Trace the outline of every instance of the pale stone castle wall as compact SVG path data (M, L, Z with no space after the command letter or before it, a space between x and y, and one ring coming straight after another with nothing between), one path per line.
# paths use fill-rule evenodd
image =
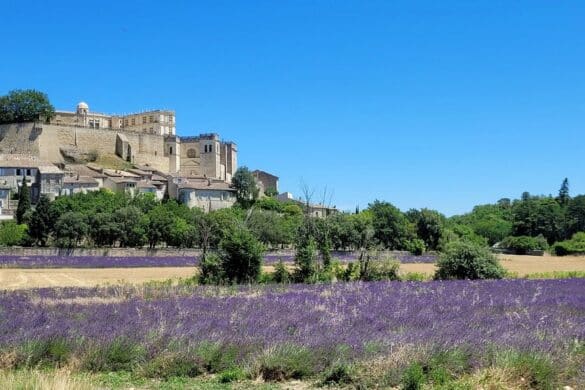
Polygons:
M183 176L203 176L229 181L237 168L237 151L234 143L221 143L217 134L208 134L195 137L186 137L166 136L113 129L100 129L66 125L34 123L0 125L0 153L13 154L26 154L40 157L43 160L55 163L65 163L65 161L60 149L65 148L75 150L81 153L96 152L100 155L114 155L120 146L119 138L124 138L124 147L130 149L130 161L136 164L147 165L164 172L177 173ZM126 159L126 154L117 153Z

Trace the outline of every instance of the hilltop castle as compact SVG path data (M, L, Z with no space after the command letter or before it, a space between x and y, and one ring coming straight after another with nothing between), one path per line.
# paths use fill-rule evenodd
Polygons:
M130 163L148 166L161 172L183 177L204 177L230 183L233 174L237 169L237 145L232 142L222 142L217 133L203 134L193 137L180 137L176 135L176 118L173 110L155 110L125 115L109 115L90 111L88 104L80 102L74 111L57 111L52 119L47 123L25 123L0 125L0 154L20 154L34 156L54 164L63 164L78 159L84 160L84 156L116 156Z

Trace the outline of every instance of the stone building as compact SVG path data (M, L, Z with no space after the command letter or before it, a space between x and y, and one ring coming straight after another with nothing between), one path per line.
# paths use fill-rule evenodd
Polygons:
M170 197L177 199L182 203L188 206L189 208L198 207L207 212L219 209L233 206L236 201L235 189L231 187L228 183L221 181L202 178L174 178L169 184L169 193Z
M63 184L64 172L54 165L33 156L25 155L0 155L0 187L9 188L14 192L18 192L24 178L30 188L31 200L32 203L36 203L42 194L47 195L51 200L59 196Z
M99 158L107 157L118 158L133 164L149 166L161 172L190 177L205 177L229 182L237 169L237 148L235 142L221 142L218 134L203 134L192 137L180 137L175 134L175 116L173 111L155 110L137 114L116 116L91 112L87 104L82 102L78 104L75 112L57 111L55 117L48 123L20 123L0 125L0 153L32 155L55 164L77 163L91 161L90 157Z
M261 194L265 195L267 190L272 190L278 192L278 183L279 177L276 176L264 171L260 170L253 170L252 174L256 180L258 186Z
M146 111L138 113L119 115L112 115L94 112L90 112L88 104L84 102L79 102L75 111L65 111L59 110L55 112L55 116L51 119L50 123L57 125L65 125L94 128L97 129L101 128L117 130L122 130L141 133L161 135L176 135L175 115L174 111L168 110L158 110Z

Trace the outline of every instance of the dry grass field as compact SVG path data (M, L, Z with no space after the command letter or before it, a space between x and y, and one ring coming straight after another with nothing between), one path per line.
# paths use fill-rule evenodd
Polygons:
M20 269L4 268L0 269L0 288L7 289L20 289L46 287L62 287L69 286L86 287L105 284L132 283L142 283L150 281L158 281L177 278L187 278L194 275L197 269L189 267L146 267L144 268L108 268L90 269L70 268L48 269ZM517 273L520 277L528 274L561 271L585 271L585 257L568 256L564 257L542 256L543 257L507 255L501 255L500 259L504 267L508 270ZM401 273L416 272L431 275L435 269L434 264L403 264L400 268ZM264 271L269 272L273 271L273 266L266 266Z

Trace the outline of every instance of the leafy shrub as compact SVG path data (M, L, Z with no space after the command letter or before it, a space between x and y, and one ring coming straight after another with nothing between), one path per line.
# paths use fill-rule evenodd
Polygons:
M257 281L261 273L261 270L265 248L247 229L241 228L233 231L226 235L220 243L220 251L221 265L226 279L231 282L242 283L248 283Z
M403 281L424 281L428 279L427 275L423 274L425 273L411 272L407 272L402 278Z
M424 374L423 367L418 363L412 363L403 373L401 382L403 390L420 390L423 386L426 381L425 372Z
M392 258L379 259L371 260L366 263L362 263L360 274L360 280L365 281L401 280L398 274L400 263Z
M552 389L557 388L557 376L555 368L549 360L542 356L536 354L530 353L511 351L506 351L498 356L499 365L510 369L516 377L523 378L526 384L527 388L534 389Z
M212 373L219 373L236 367L236 360L238 356L238 350L236 347L209 342L200 343L195 350L195 354L203 363L206 370Z
M274 282L283 284L285 283L289 283L290 281L291 276L286 266L283 262L284 261L280 260L275 267L275 272L274 270L273 278Z
M324 377L322 383L324 385L346 385L351 384L354 382L352 368L348 365L344 363L336 363L325 372Z
M579 232L574 234L570 240L555 243L553 246L553 252L558 256L563 256L571 254L581 254L585 253L585 232Z
M412 254L418 256L422 255L425 252L426 248L425 243L423 240L419 239L415 239L408 241L406 244L406 249Z
M548 250L548 244L545 238L541 235L540 235L536 237L524 236L510 236L506 238L501 242L501 246L507 249L512 250L517 254L522 255L534 250Z
M448 246L437 262L437 270L435 274L435 279L501 279L505 274L505 270L499 263L496 257L491 253L487 247L483 247L469 242L460 241L456 241L448 245Z
M200 268L199 283L204 284L220 284L224 281L225 277L221 262L219 256L213 253L208 253L203 256L200 264Z
M27 225L23 224L19 225L14 221L5 221L0 223L0 246L10 246L21 245L25 239L27 235Z

